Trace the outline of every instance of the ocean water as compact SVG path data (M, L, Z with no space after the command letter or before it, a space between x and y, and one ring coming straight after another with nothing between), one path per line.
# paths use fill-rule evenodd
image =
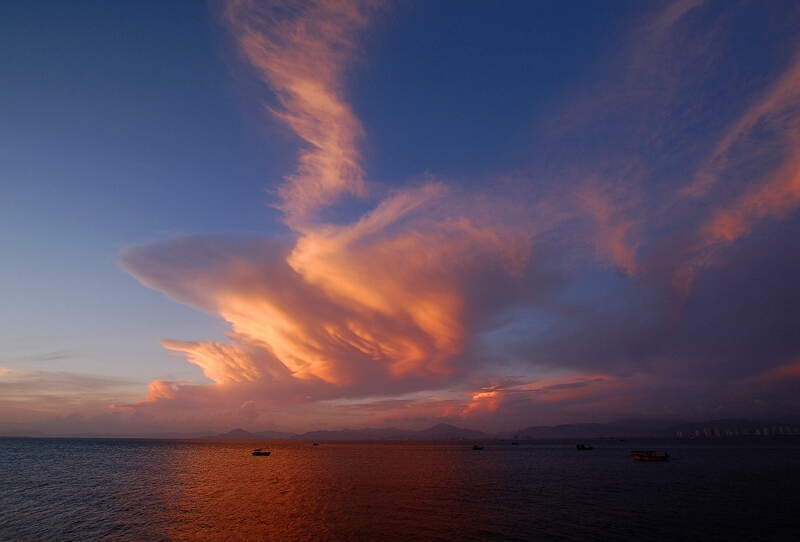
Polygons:
M322 442L317 447L308 442L187 441L115 439L0 439L0 540L604 540L615 541L688 540L695 541L800 540L800 439L793 437L633 440L625 442L609 439L589 441L596 449L579 453L573 441L489 442L478 452L467 442ZM634 462L628 456L631 449L666 451L672 456L666 463ZM272 449L270 457L253 457L249 452L257 446Z

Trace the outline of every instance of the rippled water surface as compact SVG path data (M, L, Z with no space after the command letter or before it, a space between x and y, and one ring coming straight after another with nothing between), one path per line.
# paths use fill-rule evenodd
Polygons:
M573 442L488 442L483 450L474 452L470 443L323 443L316 447L306 442L187 441L100 439L0 439L0 540L614 540L800 540L800 439L787 438L632 441L593 441L594 451L577 452ZM641 463L630 460L627 452L640 447L670 452L671 460L665 463ZM266 458L249 455L254 447L270 447L272 454Z

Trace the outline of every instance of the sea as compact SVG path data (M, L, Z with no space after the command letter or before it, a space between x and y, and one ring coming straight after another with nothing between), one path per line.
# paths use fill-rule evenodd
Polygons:
M559 440L464 442L334 442L189 440L0 438L0 541L163 540L458 540L727 541L800 541L800 437L741 437L687 439L603 439L581 442L595 449L577 452L575 441ZM628 455L633 449L649 449L670 454L668 462L637 462ZM268 448L272 454L263 458L251 455L253 448Z

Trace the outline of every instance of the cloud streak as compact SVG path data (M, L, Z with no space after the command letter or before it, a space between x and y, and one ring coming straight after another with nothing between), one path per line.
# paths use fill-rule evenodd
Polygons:
M784 219L800 206L800 112L797 107L800 96L800 58L796 58L775 84L765 93L763 97L741 116L722 138L692 184L682 191L685 195L697 198L707 197L719 184L732 179L743 185L740 193L713 210L710 219L699 229L696 243L691 248L694 257L688 267L681 270L678 278L684 289L694 273L693 267L714 265L717 261L720 250L748 234L765 218ZM740 179L742 170L748 177Z
M343 74L359 49L354 37L367 26L379 3L372 1L318 1L301 3L276 1L260 3L252 0L234 0L226 3L223 16L228 29L238 44L240 52L258 76L275 94L281 107L269 109L308 145L300 152L298 168L278 190L280 202L277 206L284 212L287 224L300 231L314 226L318 210L334 202L345 193L363 197L365 190L358 143L363 136L363 128L342 96Z
M65 410L79 408L88 409L94 413L105 411L110 401L128 398L133 400L138 382L116 378L107 378L60 371L37 371L0 367L0 423L7 424L43 419Z

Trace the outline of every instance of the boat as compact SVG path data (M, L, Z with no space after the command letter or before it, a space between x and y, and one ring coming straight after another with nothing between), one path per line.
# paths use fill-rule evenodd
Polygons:
M482 446L475 445L471 448L474 450L482 450L485 448Z
M272 451L261 449L255 449L251 452L253 456L269 456L271 452Z
M649 450L637 450L630 452L632 459L639 461L667 461L669 457L668 453L658 455L655 451Z
M593 450L593 446L589 445L588 446L581 444L577 444L575 448L579 451L586 451Z

